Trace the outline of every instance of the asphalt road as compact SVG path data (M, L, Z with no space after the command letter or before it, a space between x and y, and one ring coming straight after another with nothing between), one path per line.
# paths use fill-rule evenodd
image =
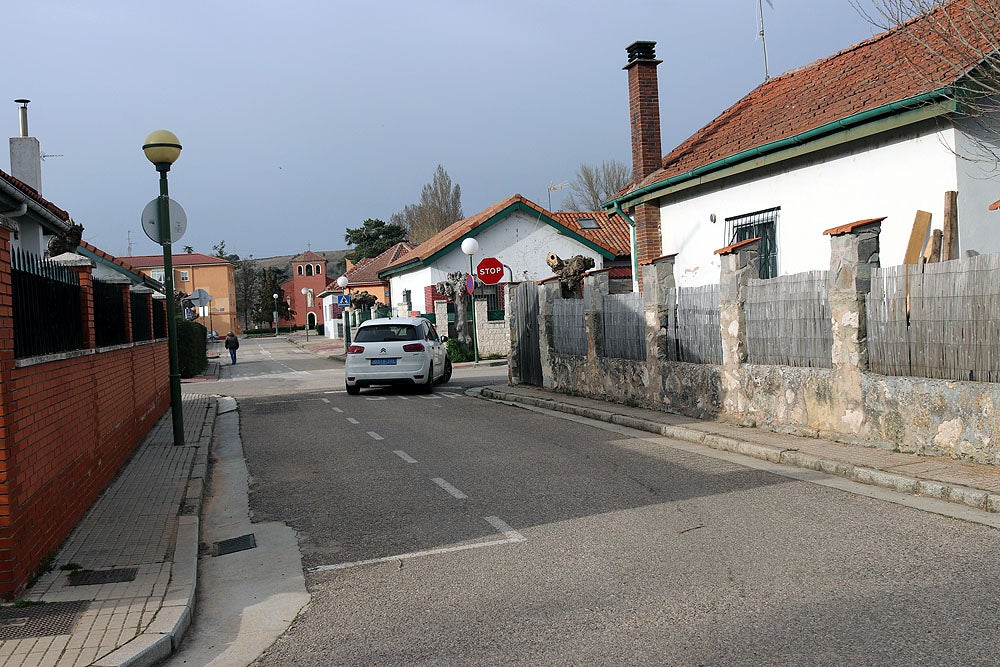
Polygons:
M993 529L839 491L677 449L667 440L619 428L609 429L467 397L464 387L503 380L506 368L457 369L453 381L428 397L397 389L364 391L358 398L345 395L338 365L293 353L275 343L243 352L230 380L218 383L212 391L239 394L243 443L252 477L250 504L256 520L286 521L297 531L312 600L287 633L253 664L265 665L521 664L525 665L940 664L995 665L1000 623L998 533Z

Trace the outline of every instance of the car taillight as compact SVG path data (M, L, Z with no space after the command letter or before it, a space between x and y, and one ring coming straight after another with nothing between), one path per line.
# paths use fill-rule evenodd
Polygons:
M408 352L416 352L423 351L424 347L422 343L410 343L412 344L407 344L403 346L403 351Z
M356 345L352 345L348 347L347 354L359 354L364 352L364 346Z

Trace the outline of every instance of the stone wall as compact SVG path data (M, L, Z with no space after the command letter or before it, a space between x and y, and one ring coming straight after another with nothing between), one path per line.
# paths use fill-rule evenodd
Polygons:
M588 354L580 357L552 352L552 303L561 297L557 282L539 285L539 332L544 387L559 391L705 418L715 418L754 427L922 454L943 455L983 463L1000 464L1000 384L883 376L871 373L868 367L865 296L869 290L872 270L878 266L880 220L867 220L831 230L831 265L828 288L833 338L832 368L806 368L747 364L745 294L749 277L757 275L758 243L752 240L720 250L720 333L723 343L722 365L692 364L666 360L666 291L674 286L672 255L647 262L642 271L646 320L647 360L643 362L603 357L601 330L603 294L608 293L608 277L599 271L584 278L585 321L588 339ZM517 340L509 346L516 353Z

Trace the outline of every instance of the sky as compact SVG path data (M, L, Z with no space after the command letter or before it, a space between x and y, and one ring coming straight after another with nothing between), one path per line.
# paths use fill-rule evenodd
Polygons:
M167 129L177 134L184 149L169 174L170 196L186 210L187 232L173 247L208 253L223 239L228 252L261 257L346 248L345 229L360 227L366 218L386 219L418 198L440 163L460 187L466 217L517 193L557 211L566 192L548 188L572 180L580 164L615 159L631 164L625 47L637 39L657 42L663 151L664 155L762 82L764 73L756 0L502 0L344 2L340 0L177 0L155 3L130 0L25 0L4 6L6 70L0 81L0 132L18 135L17 98L29 98L29 130L43 149L42 194L85 227L84 239L117 256L158 254L162 249L147 238L139 221L142 208L158 194L157 174L140 149L152 130ZM763 7L770 75L801 67L868 38L877 32L846 0L765 0Z

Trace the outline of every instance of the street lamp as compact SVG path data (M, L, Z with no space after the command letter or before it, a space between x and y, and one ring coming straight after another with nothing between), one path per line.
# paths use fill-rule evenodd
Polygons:
M278 335L278 299L279 295L276 293L273 294L274 304L274 317L275 333L275 337L279 336Z
M477 330L476 313L474 295L475 275L473 267L473 257L479 250L479 242L474 238L469 237L463 240L461 247L462 251L469 256L469 260L470 270L469 274L473 281L473 290L470 294L470 299L472 303L473 329L472 340L473 338L474 356L475 364L478 364L478 353Z
M306 343L308 343L309 335L309 313L308 308L312 307L312 288L303 287L300 291L306 298L306 306L307 310L305 320Z
M184 446L184 432L176 326L175 318L176 314L173 274L167 173L178 158L182 148L176 135L166 130L157 130L148 135L142 147L145 156L155 167L160 176L159 180L160 192L158 199L158 236L162 248L164 268L164 284L167 300L167 322L170 392L174 446Z
M343 314L344 324L344 329L345 349L351 345L349 314L349 306L345 306ZM349 283L349 280L346 275L342 275L337 280L337 284L346 294L346 289Z

